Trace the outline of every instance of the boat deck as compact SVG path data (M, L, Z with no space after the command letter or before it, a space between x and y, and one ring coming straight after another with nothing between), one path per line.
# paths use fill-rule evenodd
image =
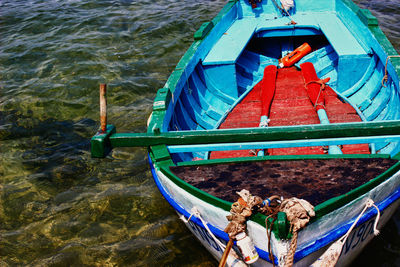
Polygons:
M307 200L315 206L333 197L339 196L364 184L382 173L395 164L397 160L380 158L360 158L358 159L323 159L289 160L274 160L254 162L233 163L171 167L172 172L190 184L210 194L227 201L233 202L237 200L237 192L243 189L247 189L253 194L264 198L274 195L278 195L286 198L295 197Z
M294 67L288 68L278 69L275 94L271 105L269 126L284 126L299 125L320 124L317 113L308 97L301 71ZM220 125L219 129L237 128L258 127L262 110L261 87L256 85L253 90L238 104L226 118L224 122ZM340 100L335 92L327 86L325 98L325 106L328 117L331 123L355 122L359 122L362 120L351 105ZM294 155L317 154L324 154L327 150L320 146L318 147L284 148L267 150L269 155ZM209 153L211 159L255 156L254 151L243 150L241 151L217 151ZM368 143L359 145L344 145L341 151L345 154L370 154Z

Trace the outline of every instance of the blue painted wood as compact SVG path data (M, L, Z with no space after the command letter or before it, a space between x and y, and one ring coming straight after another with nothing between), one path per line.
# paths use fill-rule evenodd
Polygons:
M217 120L224 114L224 110L230 106L225 103L220 99L215 97L207 89L199 76L194 72L189 80L189 87L195 96L196 95L199 102L208 115L213 118Z
M377 116L381 113L388 103L390 99L390 93L392 89L393 91L392 83L390 86L386 87L382 87L380 91L376 97L373 100L370 106L363 111L364 114L369 121L376 119Z
M330 124L326 111L324 109L320 109L317 111L318 117L319 119L321 124ZM328 152L330 154L343 154L340 148L336 145L329 145Z
M395 91L393 91L392 97L393 101L390 104L390 108L386 114L383 118L383 120L394 120L397 118L400 111L399 109L400 101L398 93Z
M337 15L333 13L331 14L324 14L324 16L320 16L318 22L323 32L339 56L338 69L338 76L337 89L339 92L343 92L355 84L363 75L370 59L367 53L357 40L337 16Z
M239 150L262 149L277 148L300 147L319 146L342 145L356 144L375 143L383 143L396 142L400 141L400 135L395 135L391 136L382 136L362 137L340 138L318 139L303 140L285 141L256 142L230 143L213 144L191 145L177 145L167 146L170 153L192 152L207 151L222 151Z
M264 19L260 19L257 26L257 36L262 37L268 37L291 36L301 36L306 33L310 35L315 35L321 33L318 23L316 14L308 12L307 14L301 14L297 13L292 16L293 20L298 24L294 25L290 24L291 20L287 17L279 17L275 16Z
M326 13L318 17L318 23L320 26L322 31L325 35L339 56L343 56L366 55L367 53L348 29L338 17L335 13Z
M241 53L244 49L246 45L249 41L255 30L257 25L257 19L245 18L247 19L240 19L236 20L228 30L223 34L210 51L204 60L202 65L232 64L234 64Z
M395 91L391 91L390 94L389 101L385 108L382 111L375 119L375 121L380 121L384 120L390 116L391 111L393 108L393 106L396 102L396 95Z
M175 108L175 116L176 122L179 128L179 130L191 130L196 129L198 128L196 123L192 121L185 111L182 107L180 100L178 100L178 102Z
M212 129L216 122L216 120L215 120L210 117L199 107L197 101L196 103L192 97L190 101L187 95L187 94L182 93L180 98L182 105L183 103L184 108L194 121L196 121L202 128L207 129Z
M378 58L375 56L373 56L371 60L367 69L361 79L351 87L343 92L343 96L344 95L348 97L352 95L358 91L370 78L373 73L374 73L376 66L378 62Z
M254 9L249 5L248 1L239 1L240 8L240 17L270 17L270 15L275 16L281 17L282 16L281 12L277 9L271 0L262 0L261 4L258 4L258 7ZM335 0L322 1L308 0L301 0L295 1L296 5L294 12L301 13L305 11L310 12L316 12L331 11L335 9ZM279 4L279 0L277 1Z
M329 86L336 89L337 81L337 72L338 56L330 44L317 50L307 55L299 61L296 65L298 67L305 62L309 62L313 63L315 69L318 77L325 78L329 77L331 79L328 83Z
M209 91L216 97L220 98L221 100L229 105L233 104L236 98L235 96L237 93L237 86L236 81L232 82L230 86L232 87L232 92L233 90L235 94L228 92L224 89L228 86L218 81L224 79L224 75L228 74L226 73L225 73L225 69L220 69L221 72L224 72L223 76L222 73L218 77L218 73L217 71L217 76L213 79L208 75L206 74L205 70L203 71L198 70L197 73L200 78L203 82ZM231 75L230 79L232 79L232 77L236 77L235 71L234 67L231 72L227 75Z
M187 91L186 95L188 96L192 96L197 102L205 114L214 120L218 120L221 118L222 114L219 113L213 109L213 108L204 97L198 90L198 88L194 87L193 84L192 80L189 80L189 85L190 83L191 87L189 90L188 88ZM194 88L195 89L190 89L192 88Z
M379 90L382 86L381 87L381 83L383 76L383 75L382 71L378 69L380 68L375 68L375 70L368 81L355 93L350 97L348 98L363 111L364 110L372 103L371 99L375 97L379 91Z
M205 84L208 89L209 90L213 88L221 88L223 93L215 96L222 98L221 99L229 104L233 103L232 98L227 97L223 97L223 94L230 95L231 97L236 98L238 97L237 83L236 78L236 73L235 64L224 64L220 65L208 65L204 67Z
M389 144L377 152L381 153L380 154L386 153L387 154L392 154L392 151L396 149L399 144L399 142L390 142L392 143L387 143Z
M236 66L241 66L244 72L245 71L251 73L253 76L262 77L264 68L269 65L278 65L278 59L265 56L246 50L245 50L237 61Z

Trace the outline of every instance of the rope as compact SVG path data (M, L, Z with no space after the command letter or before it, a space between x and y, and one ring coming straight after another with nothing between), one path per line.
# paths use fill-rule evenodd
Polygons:
M299 229L293 229L293 234L290 245L288 254L287 254L285 262L284 267L289 267L293 266L294 256L295 252L297 248L297 244L298 232Z
M385 84L388 80L388 75L387 68L388 62L390 58L400 58L400 55L390 55L392 56L388 56L386 60L385 69L385 74L381 82L382 86L386 88L386 85Z
M297 24L293 19L288 11L288 10L285 9L282 3L281 4L280 6L275 0L272 0L272 1L275 6L282 14L282 16L284 12L291 20L291 22L287 24L291 25L295 25Z
M272 217L270 216L269 215L266 219L265 223L267 227L267 231L268 245L269 258L273 265L273 267L275 267L275 262L272 251L271 240L272 231L276 218L273 218L273 219L270 225L268 227L268 219Z
M191 214L187 220L186 220L184 216L180 216L180 219L185 222L188 223L192 217L194 215L199 218L203 225L206 229L207 231L217 244L222 250L223 251L225 250L226 246L218 240L209 228L207 223L202 217L197 207L193 207L191 210L192 213Z
M350 234L356 226L359 221L368 208L374 207L377 211L377 216L373 228L374 234L375 236L379 234L379 230L377 229L377 225L379 221L380 217L380 212L378 207L374 203L372 199L367 199L365 206L359 215L344 236L343 236L331 245L325 253L310 266L315 267L334 267L337 262L339 258L344 245L346 241Z
M312 217L315 216L314 207L310 203L305 200L293 197L285 200L281 203L280 210L286 213L288 221L290 222L291 229L293 234L288 252L285 258L285 262L283 266L286 267L291 267L293 264L295 252L297 248L298 231L306 226Z
M319 105L317 104L322 92L323 91L324 91L326 87L326 83L330 80L330 78L326 78L324 79L314 80L307 83L306 84L306 89L308 85L312 83L316 83L320 85L320 89L316 100L314 105L314 109L315 108ZM320 105L324 108L326 107L324 105Z
M276 220L277 219L277 215L280 209L281 199L281 197L275 195L268 198L263 201L263 209L262 213L265 214L269 214L265 221L266 228L268 241L268 246L269 258L271 261L273 265L273 267L275 267L275 262L274 257L272 252L271 239L273 227ZM268 225L268 221L271 217L272 218L272 222ZM275 202L273 206L272 204L273 200Z

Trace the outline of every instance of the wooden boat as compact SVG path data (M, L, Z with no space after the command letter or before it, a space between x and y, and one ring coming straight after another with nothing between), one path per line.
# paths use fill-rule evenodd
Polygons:
M365 204L371 199L380 212L378 228L382 227L400 204L400 162L400 102L399 89L400 59L395 57L397 53L379 28L376 18L367 9L361 9L349 0L297 0L294 7L285 10L277 1L230 1L212 21L204 23L194 35L194 41L174 70L163 88L158 90L148 124L148 133L116 133L115 126L109 125L92 138L92 156L103 157L112 147L133 146L149 146L150 165L157 186L165 198L183 218L187 226L218 261L224 252L222 245L230 239L224 231L232 202L238 199L237 191L243 189L264 198L275 194L285 199L295 197L306 200L314 206L315 215L298 234L294 260L294 266L308 266L316 261L334 242L342 237L353 226L339 252L338 266L348 265L374 236L373 230L378 210ZM266 215L256 213L247 220L247 232L260 256L253 266L281 265L291 238L290 224L285 213L277 217L270 238L266 234ZM279 60L306 42L313 49L293 66L278 68Z

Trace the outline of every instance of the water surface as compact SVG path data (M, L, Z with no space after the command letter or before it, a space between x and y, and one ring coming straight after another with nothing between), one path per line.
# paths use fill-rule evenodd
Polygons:
M1 0L0 5L0 266L30 265L43 266L216 266L216 261L192 236L157 190L148 167L146 149L136 148L115 149L106 159L91 159L89 151L89 140L98 128L98 85L103 82L108 83L109 120L121 131L144 132L156 90L161 88L176 64L193 40L194 31L217 14L226 1L194 1L66 0L21 0L9 1ZM400 219L392 221L357 260L354 266L389 266L400 265L400 236L395 225ZM400 45L400 3L396 1L375 1L356 1L360 6L371 9L378 18L384 31L398 50Z

